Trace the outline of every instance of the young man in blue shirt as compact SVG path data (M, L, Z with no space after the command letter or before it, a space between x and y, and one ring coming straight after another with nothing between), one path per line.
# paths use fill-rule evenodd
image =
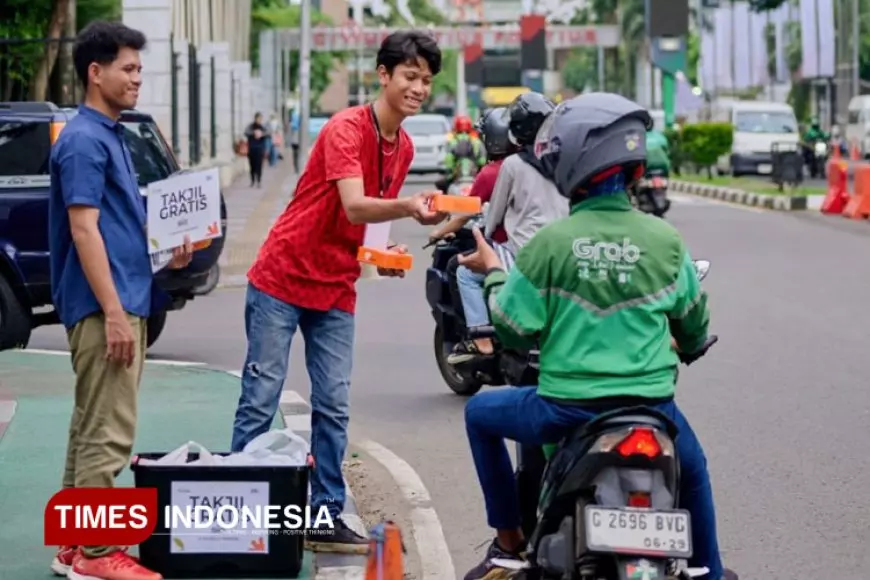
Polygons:
M76 72L85 89L84 103L59 136L51 155L50 232L51 281L54 305L67 331L75 376L75 408L71 422L63 487L113 487L115 478L129 460L135 435L137 396L146 351L146 320L164 297L154 285L146 238L146 212L122 126L118 121L123 110L135 108L142 80L139 51L147 44L143 34L118 23L94 22L80 32L73 55ZM162 576L139 565L122 547L110 546L61 547L51 565L52 570L73 580L160 580ZM168 268L184 268L191 260L192 248L188 242L176 251Z

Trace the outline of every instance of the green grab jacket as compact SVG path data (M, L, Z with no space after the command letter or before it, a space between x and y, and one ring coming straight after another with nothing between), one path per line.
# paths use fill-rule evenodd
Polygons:
M706 294L701 288L691 257L678 231L665 221L633 209L625 193L587 199L573 207L569 216L543 227L519 252L509 275L500 269L491 270L484 280L485 294L498 339L508 348L533 348L538 343L540 351L539 395L556 399L584 400L631 396L657 399L673 397L679 359L671 344L672 335L682 352L696 352L707 339L709 320Z

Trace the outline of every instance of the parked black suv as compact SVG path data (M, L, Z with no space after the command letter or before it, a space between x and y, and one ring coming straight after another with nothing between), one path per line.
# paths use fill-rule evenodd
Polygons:
M66 123L77 114L77 108L62 108L47 102L0 102L0 350L26 346L35 327L59 323L51 298L48 236L49 164L51 147ZM141 192L145 197L147 185L182 171L152 116L142 112L130 111L123 114L120 121L126 129L125 135L134 163ZM218 263L225 241L227 222L226 206L221 195L221 217L224 237L200 244L190 265L182 270L161 270L157 275L158 282L172 297L171 311L179 309L196 296L210 292L217 284L219 273ZM148 321L148 347L154 343L164 328L167 311L152 313Z

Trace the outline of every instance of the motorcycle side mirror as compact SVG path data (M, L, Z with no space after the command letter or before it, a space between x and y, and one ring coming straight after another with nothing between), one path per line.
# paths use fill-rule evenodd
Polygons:
M704 280L708 274L709 270L711 266L711 262L707 260L694 260L693 262L699 281Z

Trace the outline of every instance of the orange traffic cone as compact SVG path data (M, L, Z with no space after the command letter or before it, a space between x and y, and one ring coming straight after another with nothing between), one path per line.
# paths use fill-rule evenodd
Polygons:
M841 161L832 161L828 163L827 171L828 175L828 190L826 196L821 205L821 212L825 214L841 214L850 200L850 196L847 190L848 184L848 169L846 164Z
M843 211L843 216L852 219L863 219L870 216L870 165L862 164L855 168L855 177L854 194L850 199Z

